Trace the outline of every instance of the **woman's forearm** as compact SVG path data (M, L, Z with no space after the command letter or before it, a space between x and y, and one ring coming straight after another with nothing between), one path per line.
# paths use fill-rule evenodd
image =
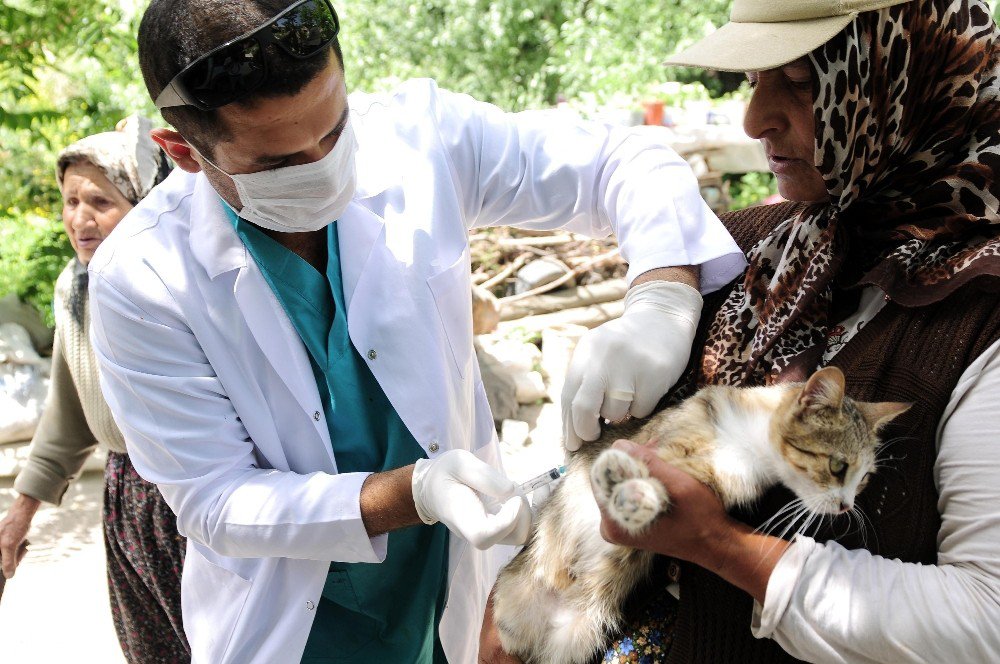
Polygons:
M731 521L727 530L721 533L712 546L706 548L703 556L693 561L753 596L756 601L763 604L770 576L781 557L792 543L779 538L758 533L748 526L739 522Z

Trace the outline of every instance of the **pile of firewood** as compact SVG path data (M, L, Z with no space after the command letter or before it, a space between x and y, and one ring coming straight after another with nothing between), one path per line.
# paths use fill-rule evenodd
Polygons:
M474 291L474 332L481 334L512 327L501 323L519 320L518 326L536 332L555 324L579 324L592 327L620 314L620 301L625 292L624 276L628 266L620 256L614 237L596 240L570 233L551 233L497 227L470 236Z

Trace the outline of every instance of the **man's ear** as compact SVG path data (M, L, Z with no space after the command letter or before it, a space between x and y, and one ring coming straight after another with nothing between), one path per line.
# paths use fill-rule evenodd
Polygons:
M202 166L193 156L194 150L190 145L178 132L163 128L157 128L150 132L151 139L159 145L176 164L181 169L190 173L197 173L202 170Z

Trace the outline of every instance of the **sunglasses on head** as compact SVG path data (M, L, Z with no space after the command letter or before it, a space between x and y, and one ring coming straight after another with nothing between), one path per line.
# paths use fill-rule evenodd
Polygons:
M179 106L192 106L204 111L216 109L243 98L260 87L266 79L268 72L265 47L272 43L294 58L307 59L316 55L329 46L339 33L339 19L329 0L299 0L263 25L221 45L195 60L176 75L157 97L155 104L157 109Z

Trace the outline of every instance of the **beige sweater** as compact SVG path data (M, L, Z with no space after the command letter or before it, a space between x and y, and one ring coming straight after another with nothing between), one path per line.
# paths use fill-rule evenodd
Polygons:
M52 377L47 402L31 445L27 464L17 477L14 486L17 492L51 503L59 504L70 483L80 471L87 458L99 444L106 445L112 452L126 452L124 439L113 420L100 388L98 370L88 333L90 324L89 301L84 304L83 325L77 324L70 312L70 296L73 280L84 268L73 259L56 281L54 306L56 329L52 362Z

